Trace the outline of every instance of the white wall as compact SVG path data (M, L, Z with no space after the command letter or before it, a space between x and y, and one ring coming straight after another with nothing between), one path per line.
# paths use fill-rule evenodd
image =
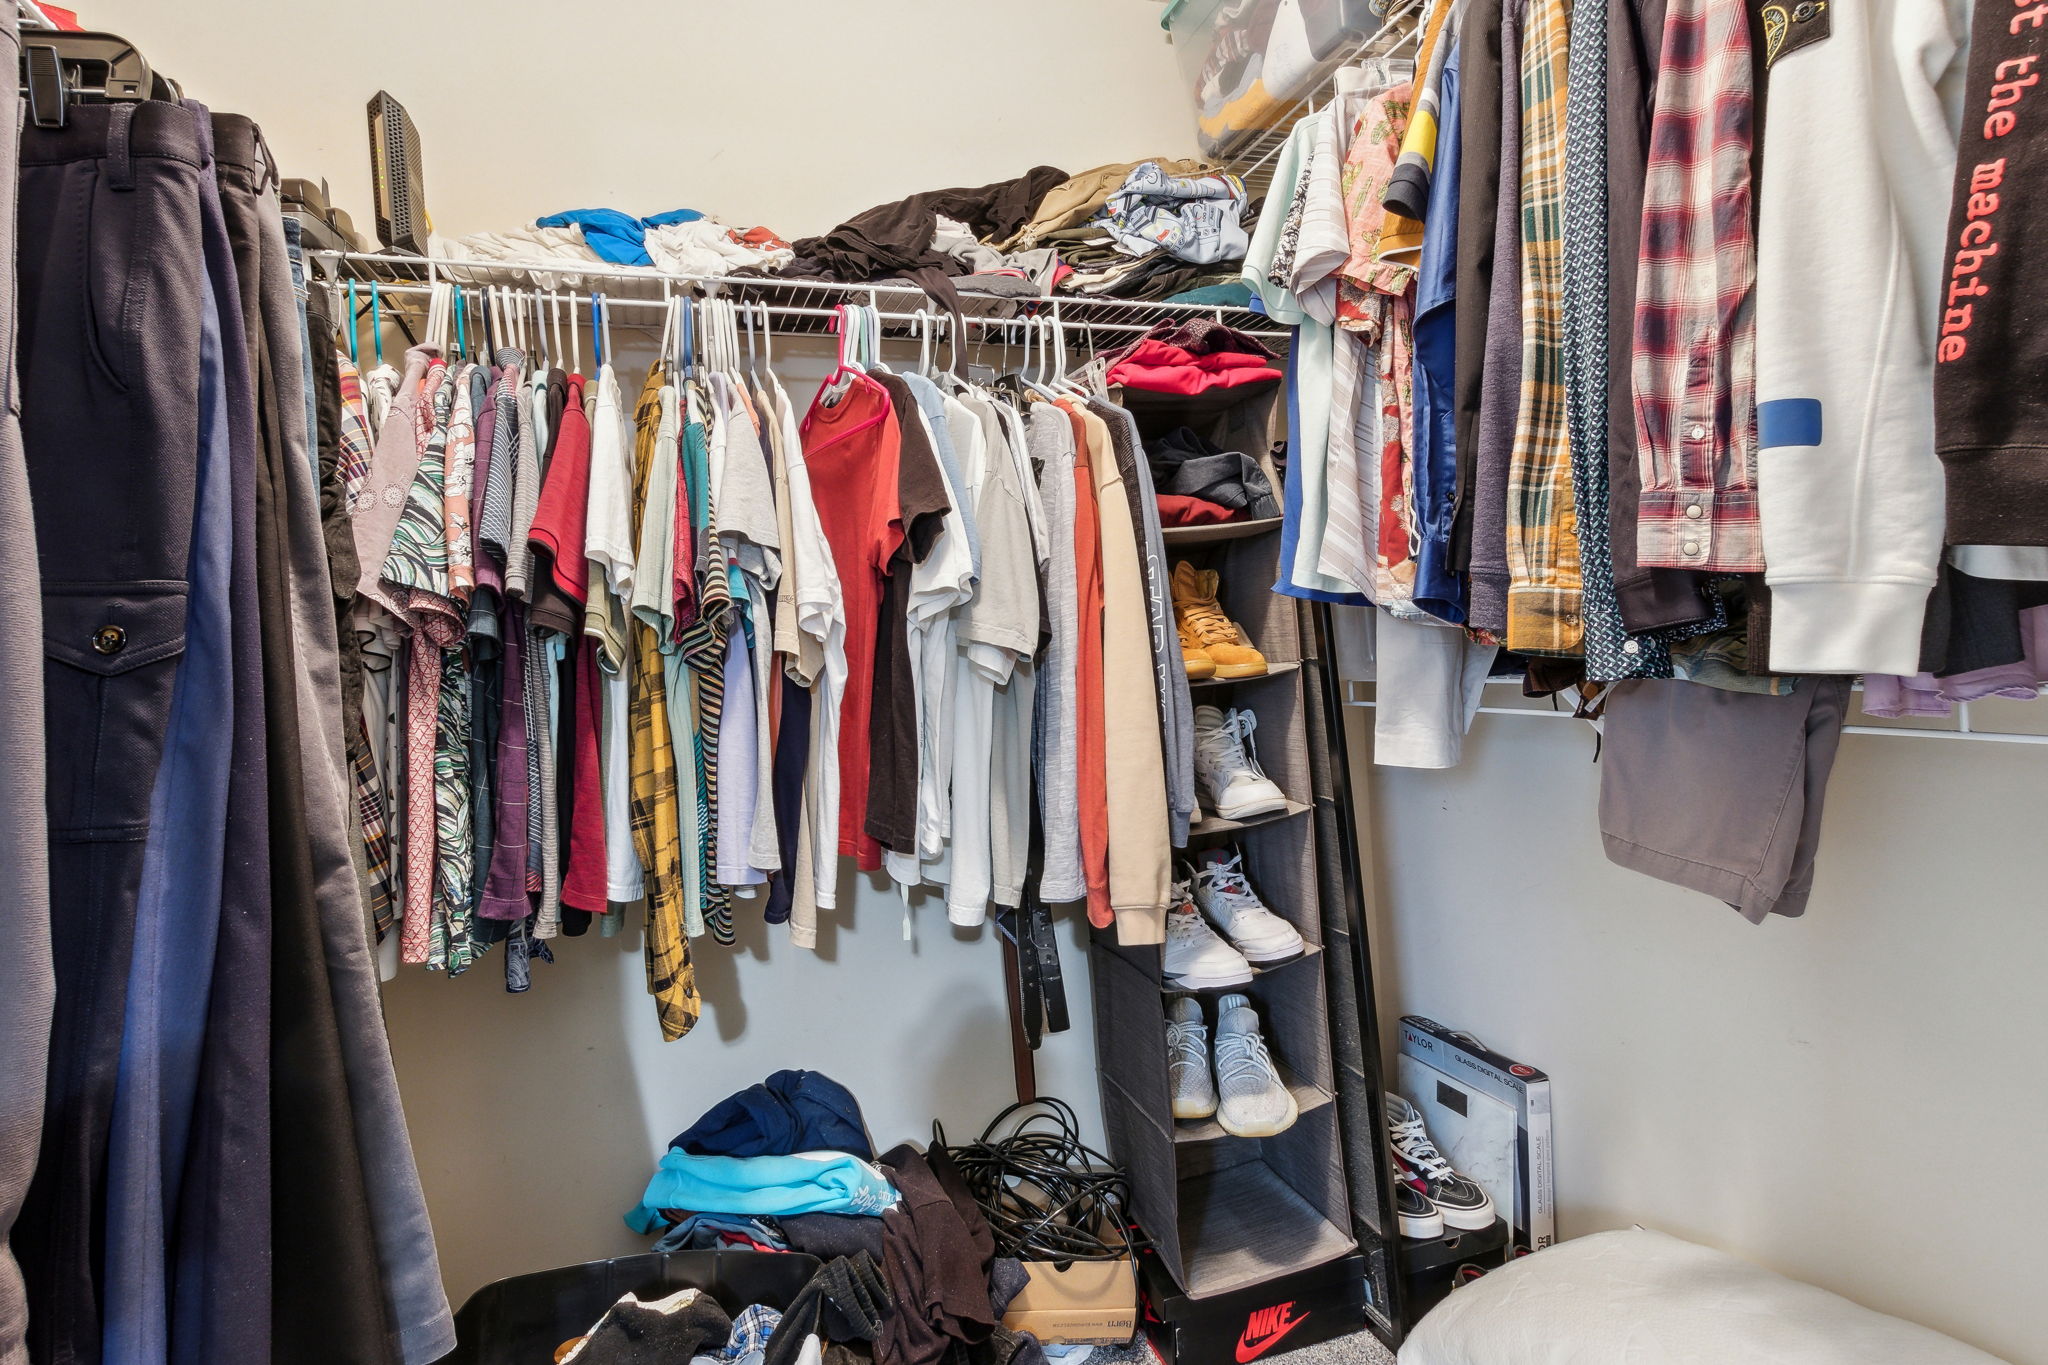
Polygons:
M184 83L188 97L257 119L289 175L325 176L361 230L372 229L365 104L381 88L401 99L423 132L428 207L440 232L496 230L569 208L614 207L645 213L688 206L794 237L822 231L858 211L921 189L988 183L1045 163L1071 170L1154 155L1193 155L1193 114L1151 0L855 0L440 0L329 5L313 0L83 0L82 20L133 39L156 66Z
M1728 1250L1883 1310L1925 1323L2024 1365L2048 1363L2048 1266L2041 1235L2048 1218L2048 1067L2040 1060L2048 1026L2048 748L1903 737L1845 737L1828 792L1816 888L1806 917L1752 926L1717 902L1607 864L1598 839L1593 734L1584 724L1541 717L1479 717L1460 769L1439 773L1367 768L1371 711L1351 710L1354 772L1377 857L1375 940L1384 1029L1409 1012L1461 1027L1553 1077L1560 1234L1572 1237L1638 1222Z
M510 227L552 211L605 205L643 213L688 206L798 237L919 189L987 183L1047 163L1068 169L1194 150L1191 113L1148 0L1048 0L1001 5L942 0L621 0L582 6L510 0L336 6L303 0L87 0L84 21L127 36L195 99L256 118L289 175L325 176L360 228L371 225L364 104L381 87L403 100L424 132L428 203L442 232ZM955 1135L974 1132L1014 1096L999 949L990 931L955 933L937 907L919 910L915 943L903 941L899 903L865 881L813 958L755 923L737 951L697 945L707 1016L688 1040L660 1043L636 940L564 939L526 997L506 997L496 956L455 982L410 969L386 991L394 1052L451 1297L506 1274L645 1248L621 1223L665 1142L712 1102L782 1066L821 1069L853 1088L880 1143L925 1137L935 1116ZM1064 948L1077 1027L1038 1054L1041 1089L1070 1099L1100 1135L1084 959L1071 925ZM790 375L821 377L819 352L779 342Z

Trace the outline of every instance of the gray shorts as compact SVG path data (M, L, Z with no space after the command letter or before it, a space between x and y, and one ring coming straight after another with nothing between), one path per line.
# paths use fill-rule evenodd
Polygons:
M1849 678L1801 677L1794 692L1783 696L1728 691L1680 680L1632 681L1616 685L1606 705L1599 818L1606 854L1616 864L1714 896L1757 924L1770 914L1800 916L1810 894L1824 792L1842 731L1851 687Z

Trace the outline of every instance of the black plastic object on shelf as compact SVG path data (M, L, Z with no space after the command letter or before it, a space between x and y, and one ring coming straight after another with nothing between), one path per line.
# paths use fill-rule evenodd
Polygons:
M661 1298L688 1287L707 1291L732 1316L756 1302L784 1311L820 1268L819 1259L805 1254L737 1251L689 1251L647 1254L583 1263L496 1281L474 1292L456 1314L457 1346L440 1365L525 1365L552 1360L560 1344L585 1334L621 1296L631 1292L644 1301Z

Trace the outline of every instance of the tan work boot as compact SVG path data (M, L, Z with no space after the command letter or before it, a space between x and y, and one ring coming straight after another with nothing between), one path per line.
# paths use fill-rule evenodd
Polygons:
M1180 644L1186 676L1192 681L1200 681L1212 678L1216 672L1216 664L1207 652L1199 636L1191 631L1185 618L1177 620Z
M1197 571L1190 561L1181 561L1174 566L1171 585L1175 615L1184 642L1193 639L1214 664L1214 677L1232 679L1261 676L1269 671L1265 657L1252 645L1244 630L1224 614L1217 597L1219 577L1215 570Z

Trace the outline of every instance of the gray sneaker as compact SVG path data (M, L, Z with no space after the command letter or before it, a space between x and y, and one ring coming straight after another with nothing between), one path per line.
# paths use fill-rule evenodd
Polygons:
M1176 1119L1207 1119L1216 1113L1218 1101L1210 1060L1208 1031L1199 1000L1189 995L1174 999L1170 1007L1167 1028L1169 1076L1173 1115Z
M1298 1105L1282 1081L1261 1034L1258 1018L1246 995L1232 993L1219 998L1215 1056L1219 1101L1216 1118L1226 1132L1239 1137L1269 1137L1288 1130L1298 1118Z

